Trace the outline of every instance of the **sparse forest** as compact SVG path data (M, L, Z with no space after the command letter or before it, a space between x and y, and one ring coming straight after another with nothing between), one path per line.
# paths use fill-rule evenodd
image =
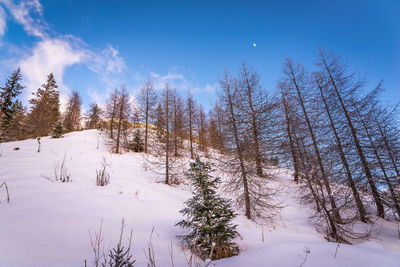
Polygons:
M61 107L57 82L51 72L30 99L28 107L23 107L20 96L25 88L20 69L15 69L0 89L0 139L4 142L35 138L41 149L41 138L48 136L58 138L70 132L88 129L97 129L101 138L105 138L109 151L115 154L123 154L128 152L143 153L144 168L153 171L165 185L194 185L196 193L181 212L190 217L177 224L193 231L184 237L187 247L202 259L217 259L238 254L241 248L231 241L238 236L236 226L229 223L236 216L230 205L243 212L246 218L260 225L273 225L282 208L283 190L277 181L280 172L287 171L292 175L293 182L298 188L297 195L303 205L312 210L312 220L317 230L329 241L353 245L372 236L375 221L379 218L398 223L400 219L400 136L399 111L397 106L389 106L379 97L383 89L379 80L374 88L366 88L366 78L355 72L339 57L321 49L315 60L315 66L312 70L289 58L285 61L277 88L264 88L262 81L262 75L244 62L233 72L227 70L221 74L215 101L208 110L198 101L189 87L186 91L179 90L169 83L165 83L162 90L156 89L150 78L136 91L123 85L111 92L104 106L99 103L92 103L85 110L78 90L73 91L68 97L65 107ZM129 245L125 253L120 241L117 248L109 253L110 266L133 266ZM101 169L96 169L96 185L106 186L110 183L109 164L103 157ZM203 162L199 158L212 162L214 168L224 176L222 180L208 176L212 166ZM111 261L117 262L125 257L127 265L112 265ZM229 201L215 195L217 191L229 197ZM219 229L210 219L221 224ZM220 217L222 210L227 218Z

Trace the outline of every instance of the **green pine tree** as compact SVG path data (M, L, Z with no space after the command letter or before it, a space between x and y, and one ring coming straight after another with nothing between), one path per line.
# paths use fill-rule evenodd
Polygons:
M232 256L238 254L239 249L237 244L232 241L238 234L236 227L231 221L237 216L232 209L230 201L218 196L216 192L217 185L220 183L220 178L209 175L213 171L209 162L202 162L198 157L194 162L190 163L190 168L185 176L192 182L194 188L193 197L185 202L186 207L180 211L187 218L175 224L191 231L188 235L182 236L183 240L193 253L204 259L208 258L213 260Z
M126 249L124 249L124 247L119 244L118 243L117 249L113 248L110 252L109 257L108 264L107 266L111 267L133 267L135 262L136 261L132 259L132 255L130 253L130 248ZM105 267L107 265L101 264Z
M0 136L2 140L6 139L10 139L8 135L12 124L17 114L23 112L22 104L17 98L22 91L24 87L20 83L22 76L19 68L13 72L7 80L4 87L0 87L0 108L2 116L1 122L0 126L1 136Z
M58 138L63 137L63 133L64 133L63 127L61 121L57 121L54 125L51 133L51 137L54 138Z
M140 129L138 129L134 132L133 145L133 151L138 152L142 152L144 150L144 146L142 138L140 131Z

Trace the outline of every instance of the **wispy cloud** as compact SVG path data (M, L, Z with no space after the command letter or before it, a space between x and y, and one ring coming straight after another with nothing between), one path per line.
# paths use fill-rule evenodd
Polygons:
M45 38L45 33L46 25L42 19L42 6L38 0L30 0L20 1L18 4L13 1L9 0L0 0L0 1L10 12L12 16L18 23L22 25L25 31L29 34L36 37Z
M87 93L89 96L92 102L97 104L103 109L105 109L106 105L106 99L108 96L106 92L99 92L90 88L88 90L87 88Z
M161 75L154 72L150 72L150 77L154 82L154 87L157 89L161 89L165 88L165 84L168 83L172 86L178 89L187 89L188 83L184 75L175 71L173 68L172 70L168 71L168 73L164 75Z
M194 89L194 93L204 93L202 92L209 94L215 93L215 92L217 89L219 85L217 84L219 83L215 83L213 84L207 84L203 87L198 87Z
M165 88L165 84L168 83L173 87L179 90L186 91L190 90L192 93L197 94L202 93L211 94L215 92L218 87L218 83L212 84L207 84L203 86L198 84L194 83L188 79L184 72L179 72L184 68L172 67L167 73L163 75L155 72L150 72L148 76L143 75L135 74L136 77L149 77L153 80L155 88L160 90Z
M125 62L121 56L119 55L119 51L109 44L106 48L99 52L91 51L93 50L84 50L84 61L87 65L90 70L97 74L100 80L104 83L110 88L117 86L120 82L115 75L120 73L127 69Z
M10 0L0 0L0 36L3 34L6 26L5 13L1 5L6 8L16 22L23 26L25 32L29 35L38 37L39 39L32 49L24 53L16 60L21 68L26 86L27 91L26 98L30 97L31 93L35 91L46 80L46 76L52 71L59 85L62 103L69 92L69 88L63 83L63 77L66 69L75 64L84 64L99 77L99 80L103 82L107 87L111 87L115 85L117 80L116 76L126 69L126 65L118 50L109 44L102 50L91 49L86 43L76 36L70 35L57 35L56 33L48 34L48 29L47 24L43 19L43 10L39 0L24 0L17 3Z
M91 71L96 74L98 78L104 85L105 90L87 88L86 92L92 101L103 104L110 90L126 82L124 75L130 73L123 58L115 47L109 43L102 49L92 48L77 36L71 35L60 35L50 30L43 18L43 8L38 0L24 0L17 2L9 0L0 0L0 38L5 32L7 15L22 26L27 34L39 38L31 49L20 49L13 60L21 67L26 87L25 101L31 97L31 93L36 91L45 81L47 76L50 72L54 74L60 90L61 102L65 103L67 96L70 92L69 88L64 84L63 77L68 68L77 64L83 64ZM159 73L149 70L140 70L130 75L135 82L133 88L141 87L146 78L151 78L156 89L162 90L167 82L173 87L181 91L191 90L194 94L201 93L209 94L214 92L218 84L207 84L202 86L189 80L184 67L170 67L167 73Z
M4 34L6 29L6 14L3 8L1 6L0 8L0 36L1 38Z

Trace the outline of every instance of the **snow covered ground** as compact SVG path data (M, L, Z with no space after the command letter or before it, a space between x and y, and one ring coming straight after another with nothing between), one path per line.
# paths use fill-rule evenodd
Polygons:
M84 259L91 267L93 256L88 230L92 233L98 230L101 219L103 219L103 235L105 248L118 242L121 218L126 218L127 230L133 229L133 254L136 261L135 266L146 266L147 260L144 251L147 247L152 229L154 233L152 238L157 266L172 266L169 247L173 246L173 258L175 266L187 266L185 255L176 236L183 233L182 229L173 225L182 218L178 211L183 207L183 202L192 195L187 186L171 187L157 182L157 176L149 171L145 172L143 156L138 153L127 153L119 155L109 153L97 131L91 130L71 133L60 139L42 138L41 152L37 153L37 141L32 139L1 144L0 171L0 182L7 181L12 201L7 204L5 192L0 188L0 267L33 266L84 266ZM281 174L278 180L285 192L284 203L285 207L275 221L274 225L260 226L239 215L236 221L241 236L237 241L241 249L239 256L213 262L211 266L297 266L304 266L400 266L400 241L397 235L397 226L393 223L379 220L380 233L373 240L357 245L346 245L327 242L310 222L308 209L300 205L296 195L296 186L289 175ZM72 183L53 182L43 177L50 177L55 164L62 161L65 154L66 165L71 175ZM110 163L111 183L103 188L95 185L96 169L100 168L103 156Z

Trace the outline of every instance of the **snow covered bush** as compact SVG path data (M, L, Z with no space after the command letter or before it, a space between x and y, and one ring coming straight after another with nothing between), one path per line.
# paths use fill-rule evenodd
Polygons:
M190 168L185 176L192 182L194 188L193 197L185 202L186 207L179 212L188 218L175 224L191 231L188 235L182 236L184 242L191 250L195 254L204 259L208 258L214 260L232 256L238 254L239 248L237 244L232 241L238 234L236 230L236 225L233 225L231 221L237 216L232 209L230 201L218 196L216 192L217 185L220 183L220 178L209 175L213 171L209 162L203 162L198 157L194 162L190 163Z

